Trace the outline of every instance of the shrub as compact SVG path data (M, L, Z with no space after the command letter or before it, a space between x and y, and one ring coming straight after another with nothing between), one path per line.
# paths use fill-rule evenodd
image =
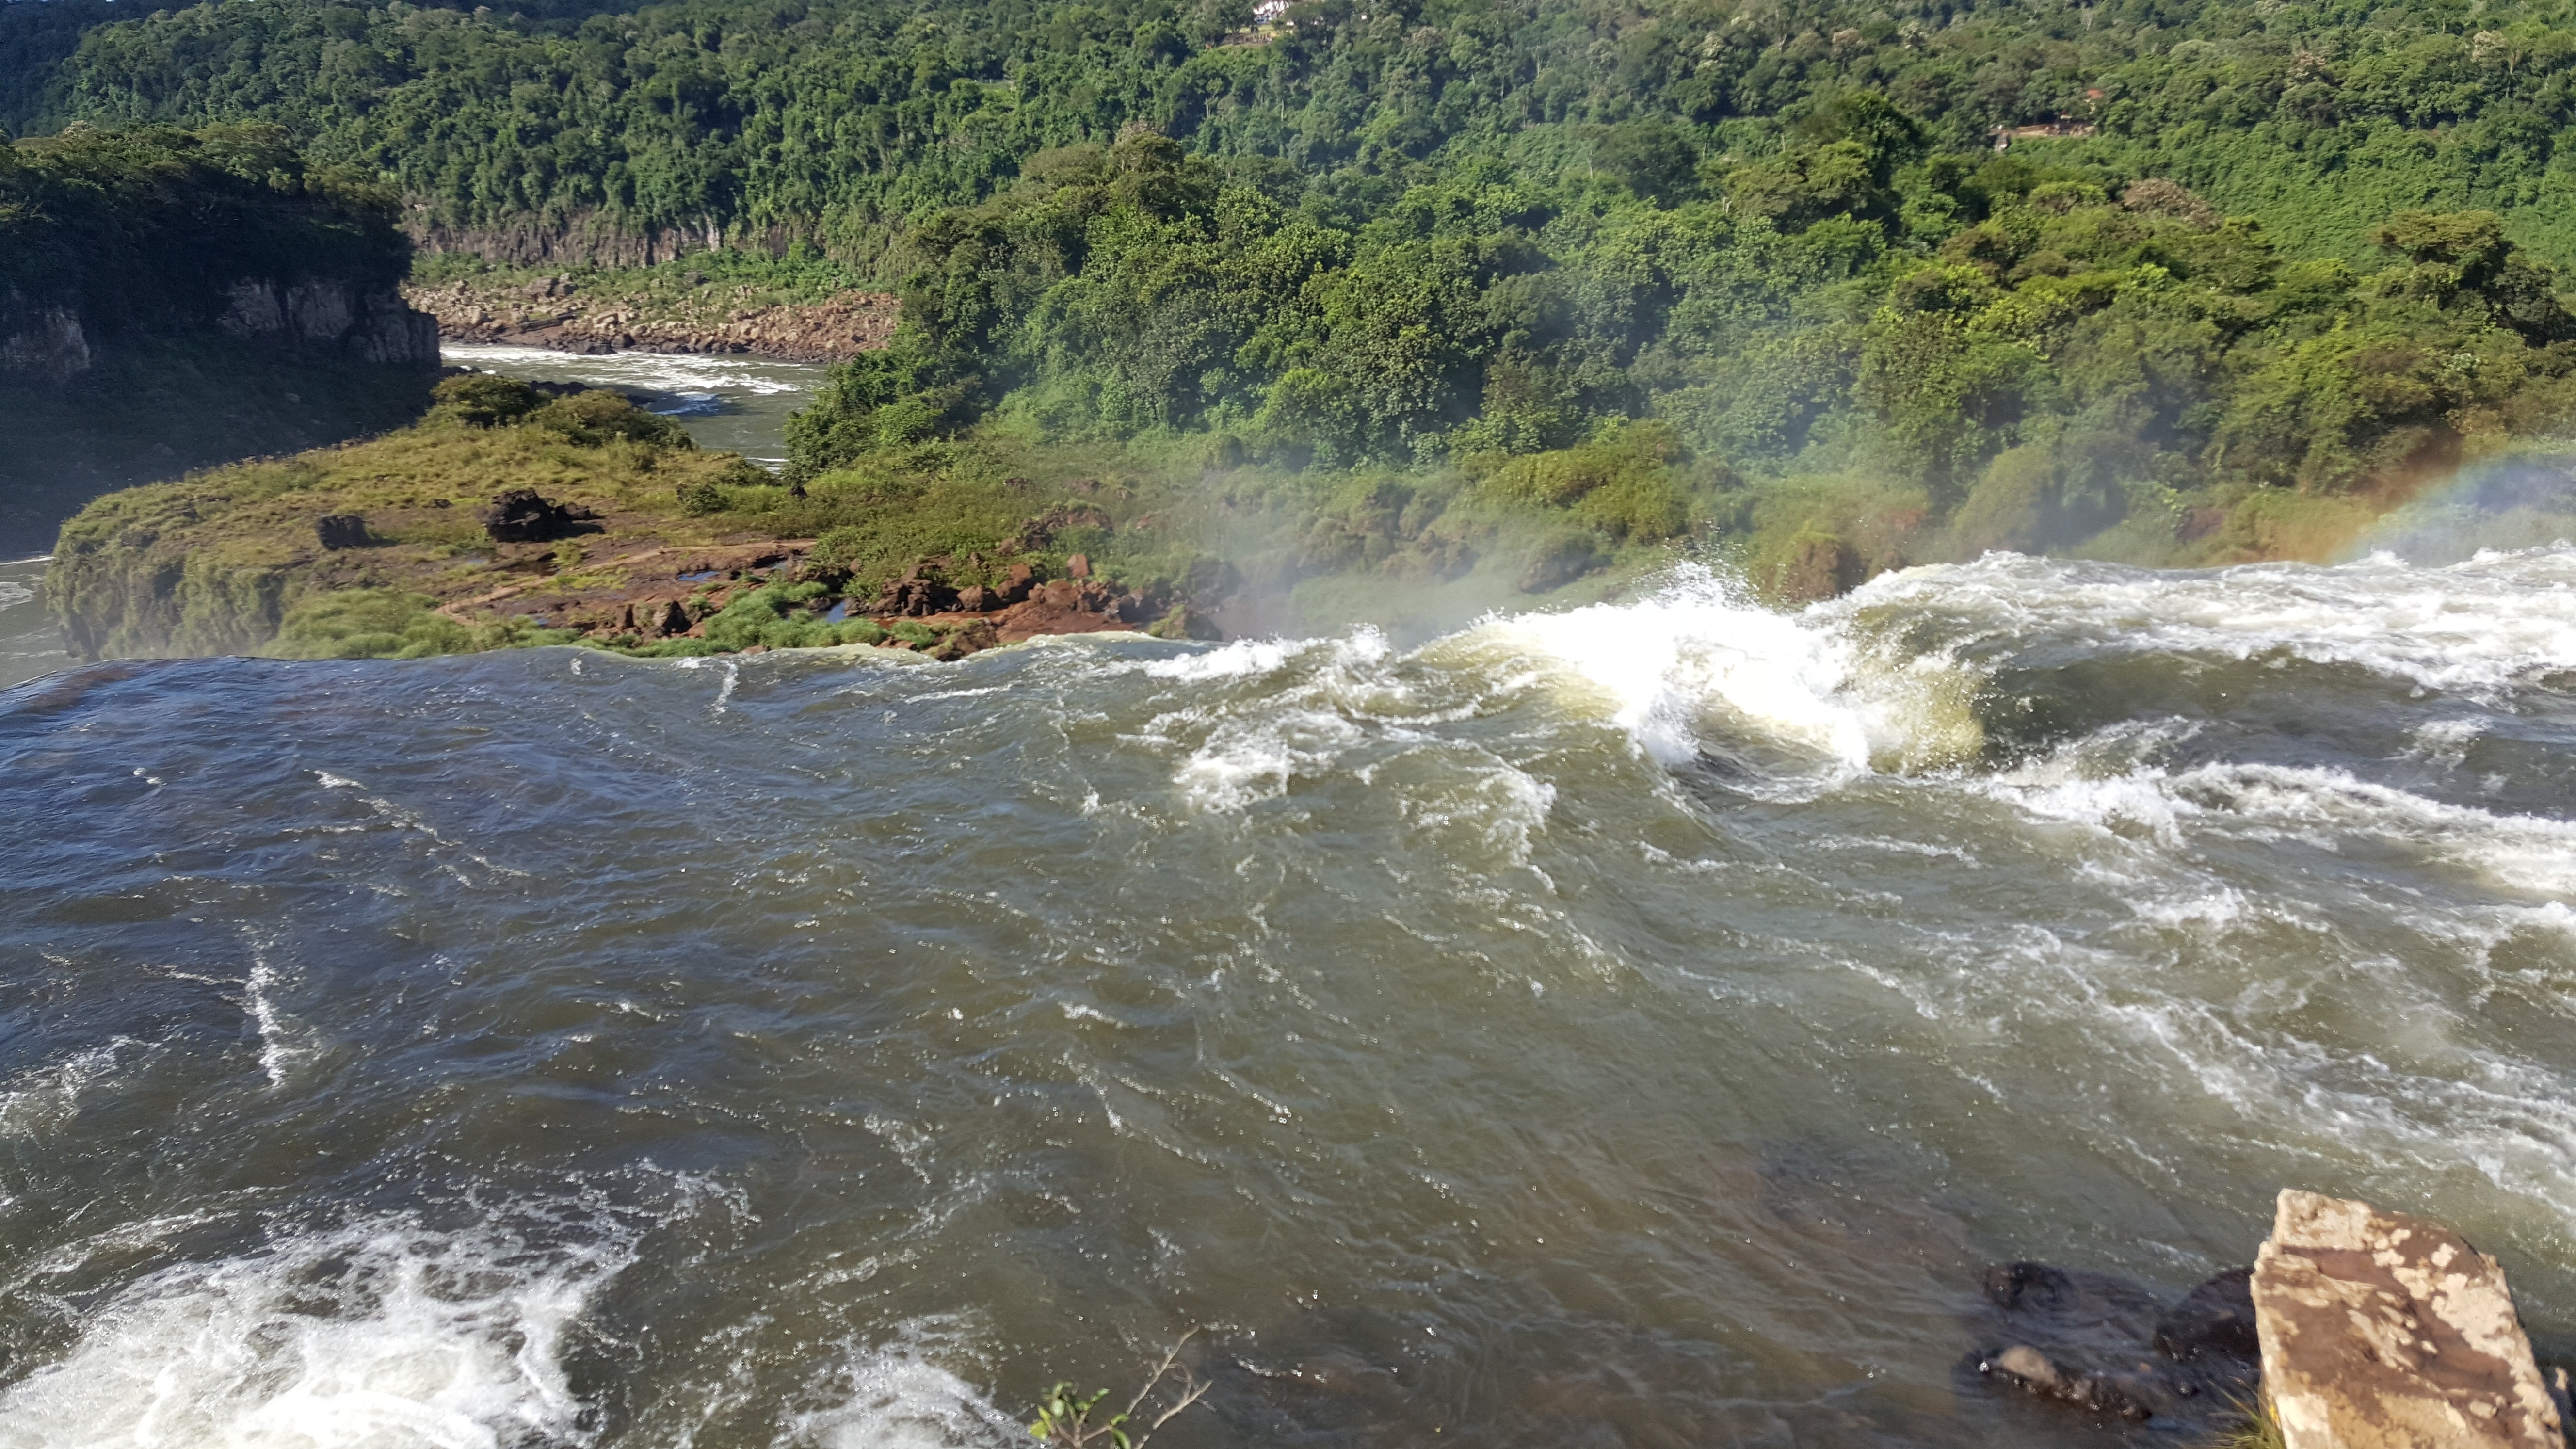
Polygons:
M551 402L529 414L527 422L563 434L569 441L595 447L617 437L648 446L686 450L695 445L677 421L643 410L613 390L593 389Z
M442 379L433 390L434 411L476 427L489 427L518 420L546 405L546 398L525 381L492 374L476 374Z

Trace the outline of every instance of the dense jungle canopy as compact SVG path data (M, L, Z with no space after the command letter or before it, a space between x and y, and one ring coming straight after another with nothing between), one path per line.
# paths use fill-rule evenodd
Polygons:
M287 128L314 158L399 191L421 236L511 228L698 236L821 256L902 290L907 316L894 348L848 368L796 437L800 476L997 419L1058 439L1216 438L1221 455L1340 467L1460 464L1489 492L1557 513L1604 548L1679 537L1759 506L1744 481L1867 476L1888 509L1955 524L1962 544L2063 545L2128 522L2170 536L2201 490L2330 493L2380 486L2558 429L2576 402L2576 339L2554 267L2576 261L2576 179L2554 144L2569 128L2576 42L2553 4L2128 1L2011 4L1310 0L1256 30L1248 3L698 0L637 10L236 0L141 15L93 0L8 4L5 112L19 128L259 121Z

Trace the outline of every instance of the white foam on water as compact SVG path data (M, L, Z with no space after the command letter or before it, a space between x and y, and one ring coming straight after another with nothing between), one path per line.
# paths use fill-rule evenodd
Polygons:
M1196 737L1172 776L1186 803L1196 810L1228 814L1286 793L1294 777L1330 771L1348 750L1371 738L1398 735L1413 711L1408 686L1387 673L1393 651L1383 635L1367 628L1342 637L1297 643L1250 641L1146 664L1148 675L1195 687L1182 705L1150 720L1137 738L1169 748ZM1255 694L1222 691L1224 684L1270 683L1282 676L1277 686ZM1374 735L1361 721L1382 725Z
M32 1136L70 1120L78 1112L81 1098L91 1086L115 1074L125 1054L146 1047L142 1041L119 1036L99 1046L78 1051L59 1062L24 1071L0 1090L0 1138Z
M0 1392L0 1449L102 1449L111 1445L225 1446L229 1449L525 1449L585 1444L592 1436L561 1364L562 1341L592 1293L631 1260L631 1244L617 1233L592 1246L534 1246L506 1229L453 1233L383 1222L332 1232L290 1236L242 1257L169 1266L129 1285L87 1316L72 1350Z
M2282 652L2308 662L2351 665L2432 690L2482 693L2576 666L2576 547L2560 545L2506 553L2488 552L2446 567L2420 567L2383 554L2343 565L2261 564L2200 571L2166 571L1993 553L1972 564L1920 567L1876 579L1843 603L1853 608L1948 618L2024 652L2072 643L2107 654L2173 653L2244 660Z
M1030 1443L1025 1426L1004 1415L983 1392L944 1364L967 1358L958 1325L948 1320L920 1320L903 1325L890 1343L852 1351L842 1366L833 1403L798 1414L787 1422L786 1442L815 1449L1021 1449Z
M2487 722L2479 719L2450 719L2427 723L2409 731L2413 744L2406 753L2455 769L2464 763L2468 748L2487 729Z
M806 382L779 375L776 361L720 355L643 352L583 354L504 344L446 343L441 344L443 362L494 370L541 369L546 376L607 387L636 387L681 394L715 395L730 391L767 395L806 391Z
M7 580L0 580L0 609L5 609L33 600L36 596L36 591L31 587Z
M2033 815L2151 839L2167 848L2180 848L2192 831L2207 830L2242 839L2303 842L2327 850L2362 840L2386 844L2475 873L2493 887L2554 898L2576 893L2576 822L2455 805L2357 778L2340 769L2217 762L2177 771L2149 765L2110 776L2087 776L2069 751L1980 782L1976 787Z
M261 948L252 947L253 965L244 982L246 1005L261 1038L260 1063L271 1087L284 1086L288 1068L307 1051L291 1042L287 1022L274 1003L273 994L281 979Z
M1668 765L1687 763L1709 748L1749 737L1806 753L1837 775L1951 762L1974 752L1983 737L1966 704L1969 679L1943 656L1892 658L1862 645L1847 626L1847 613L1821 607L1790 615L1760 605L1738 586L1694 565L1677 570L1662 591L1642 601L1489 619L1468 636L1474 644L1538 653L1575 680L1653 758Z
M1319 641L1287 641L1276 639L1240 640L1216 648L1148 663L1144 671L1152 677L1188 681L1235 679L1270 673L1283 667L1293 656L1317 645Z
M1176 770L1173 779L1192 808L1226 814L1285 794L1297 773L1316 774L1328 768L1345 750L1365 737L1356 724L1329 710L1286 708L1266 716L1224 718Z

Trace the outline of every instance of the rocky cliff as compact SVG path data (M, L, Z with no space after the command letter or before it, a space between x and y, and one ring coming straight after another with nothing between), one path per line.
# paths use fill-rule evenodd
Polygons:
M0 557L42 551L59 523L97 494L252 455L302 450L402 425L425 407L439 352L435 320L406 306L397 290L411 259L390 199L359 180L307 165L274 127L214 127L201 130L70 131L60 136L0 143L0 409L10 445L0 456Z
M172 341L217 340L248 345L241 365L255 368L269 355L288 352L304 359L427 370L437 363L437 326L398 295L411 255L389 198L353 178L306 166L275 128L220 127L199 131L79 132L0 145L0 383L62 385L91 372L110 354Z
M307 358L429 370L438 365L439 331L435 318L409 307L394 286L376 278L315 276L269 277L239 277L221 290L223 308L209 320L191 308L155 318L123 319L125 326L85 319L75 304L60 298L30 298L15 289L0 294L0 381L61 386L89 372L107 348L209 330L231 341L301 354Z
M501 274L405 288L405 300L434 317L438 334L461 341L511 343L579 353L631 350L723 354L751 354L805 362L841 361L886 344L898 319L899 303L889 294L851 290L811 300L787 300L746 287L700 286L669 293L649 285L658 279L644 273L587 271L530 278Z

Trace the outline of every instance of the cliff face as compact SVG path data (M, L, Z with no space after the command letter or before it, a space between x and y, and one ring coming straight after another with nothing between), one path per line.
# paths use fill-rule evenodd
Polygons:
M309 168L273 127L220 127L199 131L70 132L58 137L0 143L0 383L66 385L118 354L135 355L165 344L200 340L250 344L239 365L254 370L283 352L302 360L428 369L436 364L436 323L406 306L397 289L409 266L409 242L395 226L392 200L353 178Z
M421 252L471 255L494 264L513 267L650 267L730 246L784 257L797 240L814 241L812 235L782 226L727 229L706 218L690 225L632 229L595 214L556 220L527 219L491 226L461 227L412 219L405 229Z
M94 357L85 330L75 312L63 306L30 306L17 292L0 299L0 376L61 384L88 370Z
M632 350L721 354L750 354L807 362L841 361L887 344L899 317L899 301L889 294L852 291L804 302L752 296L752 287L692 286L675 295L645 285L651 278L631 273L557 275L523 283L496 277L406 288L406 299L432 316L439 334L459 341L512 343L580 353Z
M289 283L245 277L226 289L227 307L216 323L226 335L242 340L266 342L382 365L433 367L437 364L439 335L435 318L409 307L394 286L380 281L305 279Z
M420 415L436 372L436 322L406 306L397 290L411 259L390 198L355 178L308 166L274 127L212 127L199 131L82 131L0 144L0 435L0 558L44 549L59 523L97 494L252 455L299 451L398 426Z
M437 366L439 337L437 320L408 306L394 286L378 279L310 277L290 279L243 277L222 289L223 309L211 319L212 330L229 340L296 354L302 358L429 370ZM126 334L165 337L203 331L209 319L185 313L136 320L125 326L87 322L76 308L54 299L32 300L14 289L0 296L0 380L61 386L85 374Z

